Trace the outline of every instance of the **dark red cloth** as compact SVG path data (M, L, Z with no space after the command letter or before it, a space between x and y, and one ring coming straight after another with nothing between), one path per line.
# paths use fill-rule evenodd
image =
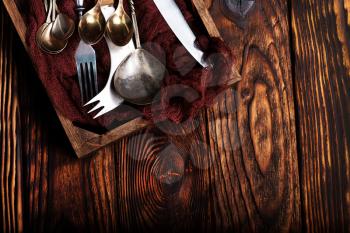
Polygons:
M182 46L158 11L152 0L135 0L136 11L140 30L141 41L146 49L166 64L168 73L159 94L161 99L157 103L147 106L134 106L127 103L95 121L87 112L87 108L82 107L76 74L74 55L79 42L79 37L77 31L70 39L67 48L61 53L57 55L48 55L39 50L35 43L36 31L46 19L44 10L43 1L33 0L27 0L25 9L28 29L27 42L33 62L36 67L41 80L56 109L77 124L85 127L97 129L109 129L118 122L127 120L139 115L157 122L158 121L169 120L177 123L195 116L200 109L210 104L217 94L227 88L225 84L229 80L232 61L232 54L222 41L216 38L211 38L207 35L199 17L195 13L190 1L182 0L176 1L186 19L198 38L198 44L208 57L212 57L215 64L212 68L203 69ZM99 86L100 90L103 88L109 73L109 66L110 60L107 46L104 39L94 47L97 55ZM62 0L57 2L60 11L77 20L75 9L75 0ZM96 3L90 0L86 0L85 5L88 10ZM127 10L127 0L125 6Z

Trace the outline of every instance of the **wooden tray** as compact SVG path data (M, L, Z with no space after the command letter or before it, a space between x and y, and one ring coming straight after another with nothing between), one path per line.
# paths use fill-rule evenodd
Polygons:
M69 139L74 150L79 158L84 157L101 148L127 135L153 124L152 123L141 118L136 118L104 134L100 135L76 126L68 119L63 116L57 109L56 112L63 127ZM22 17L14 0L2 0L10 16L22 42L26 50L28 49L25 42L26 26ZM200 17L210 36L215 37L221 37L219 32L212 18L204 4L203 0L192 0L193 3L197 10ZM234 66L232 68L234 77L229 85L232 85L239 81L241 78Z

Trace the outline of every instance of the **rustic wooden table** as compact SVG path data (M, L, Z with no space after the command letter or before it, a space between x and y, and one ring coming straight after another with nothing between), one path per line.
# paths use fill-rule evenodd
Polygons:
M348 0L329 0L271 1L259 0L246 21L233 22L222 16L217 1L205 0L225 40L229 41L237 58L237 64L244 80L239 85L221 95L214 106L202 112L195 122L179 126L167 124L131 135L99 151L88 159L78 160L73 151L19 41L8 16L1 3L0 28L0 124L1 146L0 174L1 200L0 228L2 232L183 232L191 231L216 232L350 232L350 17L350 4Z

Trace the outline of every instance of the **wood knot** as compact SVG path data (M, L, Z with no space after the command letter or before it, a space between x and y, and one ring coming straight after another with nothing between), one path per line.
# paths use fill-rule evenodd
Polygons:
M182 178L182 174L169 170L165 172L167 173L165 174L160 174L160 176L158 178L162 184L163 183L170 185L176 182Z
M182 178L184 174L184 168L185 164L184 160L178 150L174 145L171 144L168 146L160 152L156 161L155 162L153 169L153 173L157 179L158 180L163 184L171 185L176 183L180 181Z
M254 97L250 106L249 113L250 111L249 117L251 136L256 157L256 161L257 161L261 171L264 173L268 170L272 157L273 147L273 142L274 142L272 134L273 122L273 117L271 108L271 104L267 92L267 86L262 83L257 83L255 87L255 93Z

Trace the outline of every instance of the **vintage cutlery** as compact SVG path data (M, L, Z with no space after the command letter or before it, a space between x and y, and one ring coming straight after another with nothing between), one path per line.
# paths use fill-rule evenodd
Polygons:
M75 27L74 21L66 15L58 11L57 5L56 8L58 12L58 14L53 24L53 26L51 32L52 36L60 40L66 40L73 35Z
M118 6L116 10L108 20L107 22L105 35L113 42L113 43L119 46L123 46L127 44L131 39L133 34L133 29L132 22L130 18L125 11L123 5L123 0L119 0Z
M38 30L36 34L36 42L39 48L45 52L51 54L56 54L61 52L66 46L68 42L65 38L65 40L61 40L55 37L51 34L56 18L56 13L57 9L56 0L51 0L53 1L50 1L49 9L46 21Z
M135 104L144 105L152 103L154 97L159 90L166 71L165 66L155 57L141 47L134 4L133 0L129 0L132 16L132 20L135 34L136 46L136 50L126 57L117 69L114 76L114 86L118 94L128 101Z
M156 6L167 23L176 36L186 49L203 67L207 67L208 65L203 59L203 52L195 46L195 42L196 38L194 34L185 19L182 13L178 7L174 0L153 0Z
M100 0L98 0L95 6L83 15L79 21L78 30L80 37L86 44L88 44L92 45L98 43L103 36L103 35L105 31L106 21L102 13L101 8Z
M85 106L98 102L89 112L90 113L100 109L98 113L93 117L96 118L114 109L120 105L123 101L125 100L116 93L112 84L114 72L122 61L132 52L136 49L131 39L128 44L122 47L117 46L113 43L107 37L106 40L109 49L111 60L110 72L109 77L107 83L101 92L87 103L86 102ZM102 11L107 20L114 11L114 7L101 7Z
M87 44L81 39L75 54L76 65L77 69L77 73L80 90L83 105L85 103L98 93L97 70L96 59L96 55L94 50L91 45ZM76 0L77 10L81 20L84 9L83 4L84 0Z
M44 30L48 25L51 21L51 17L52 7L53 1L51 0L49 4L48 5L46 0L45 3L45 10L47 13L47 17L45 21L39 28L36 33L36 43L39 48L45 52L47 52L45 48L42 46L41 41L42 43L42 39L41 37Z

